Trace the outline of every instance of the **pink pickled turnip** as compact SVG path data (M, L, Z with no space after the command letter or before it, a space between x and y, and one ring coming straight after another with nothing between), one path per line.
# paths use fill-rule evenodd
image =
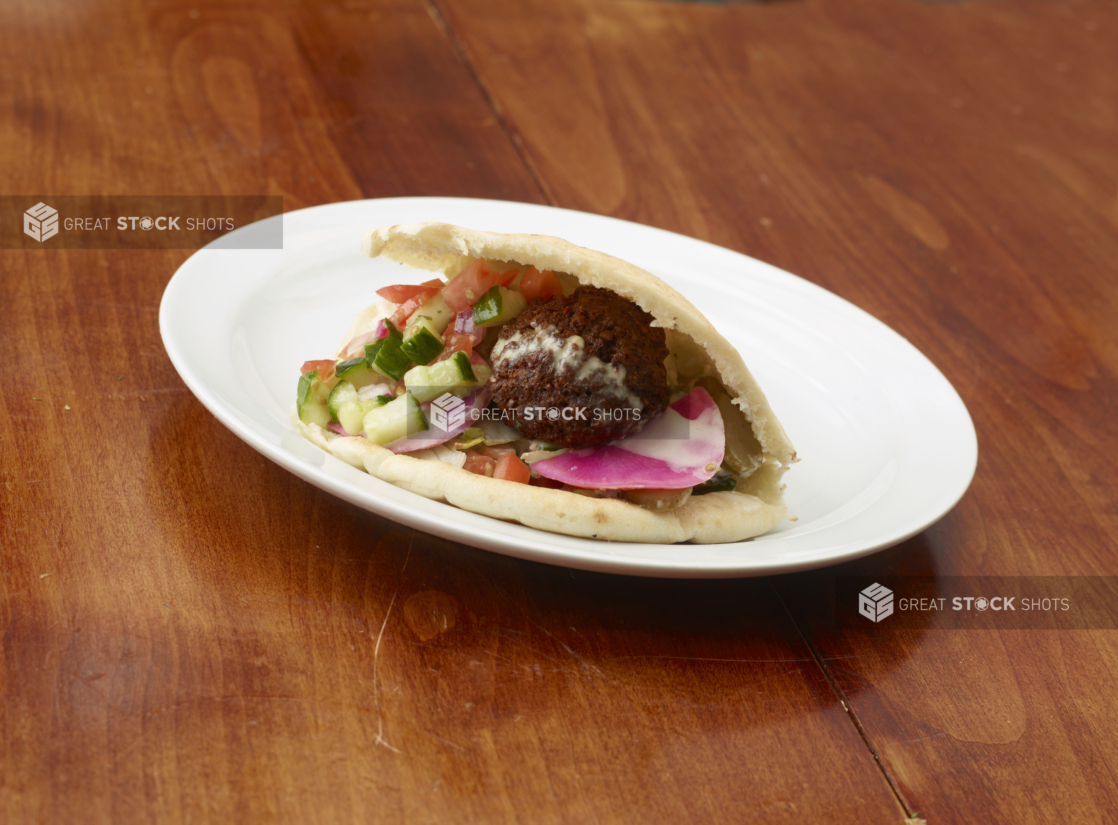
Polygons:
M532 468L544 477L577 487L601 489L681 489L703 483L716 473L724 457L725 437L724 423L717 406L705 389L697 388L686 396L678 400L637 434L603 446L577 450L533 463Z

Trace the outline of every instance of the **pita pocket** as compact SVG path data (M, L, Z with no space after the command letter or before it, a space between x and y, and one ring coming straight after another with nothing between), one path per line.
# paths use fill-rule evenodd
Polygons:
M797 458L791 442L741 356L686 298L655 276L621 259L549 236L476 231L440 222L380 227L362 239L362 253L398 262L436 279L421 287L381 289L397 300L382 300L359 314L341 342L334 374L329 361L315 362L327 376L315 386L305 364L295 420L302 433L322 449L380 479L423 496L472 512L556 533L609 541L660 543L731 543L766 533L785 517L782 476ZM338 394L327 385L365 365L374 371L360 376L371 381L350 404L392 403L404 414L416 416L410 381L383 351L432 334L440 343L459 342L460 314L478 341L482 329L469 324L470 312L454 309L462 304L461 284L472 278L509 306L524 308L519 297L508 294L521 290L531 313L533 292L546 299L548 286L568 297L582 286L606 290L633 303L651 318L650 327L662 329L668 354L663 366L672 403L663 416L681 408L687 414L687 398L703 398L709 415L720 419L725 441L721 465L707 464L708 481L685 488L649 491L562 485L542 472L563 455L583 455L586 450L564 451L521 435L506 423L477 421L481 409L495 410L488 397L489 364L479 351L493 355L492 329L467 359L463 353L431 363L428 370L450 363L472 361L475 382L456 394L475 417L457 437L441 441L412 438L419 423L406 430L418 449L401 448L401 440L384 446L346 430L322 405ZM474 292L468 293L476 320L495 310ZM357 420L379 433L381 412ZM502 455L497 476L483 453ZM428 399L423 425L436 414ZM436 318L448 303L451 318ZM435 324L432 330L416 330L418 323ZM409 289L425 289L405 300ZM410 351L427 355L417 343ZM319 408L304 407L316 398Z

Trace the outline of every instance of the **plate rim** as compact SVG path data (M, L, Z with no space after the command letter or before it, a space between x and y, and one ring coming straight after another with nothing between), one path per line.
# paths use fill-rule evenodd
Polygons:
M288 252L288 222L298 222L313 213L372 205L385 206L448 205L461 208L473 205L564 213L577 219L614 223L663 236L670 241L703 245L716 254L737 256L764 268L771 277L791 279L798 288L808 288L826 301L837 301L846 311L900 343L937 374L960 416L955 424L966 424L965 465L954 482L952 491L916 523L863 545L824 557L756 560L747 558L707 559L698 564L678 559L654 559L601 553L601 548L624 543L582 539L516 525L539 536L536 547L519 544L514 537L497 533L481 536L471 532L470 521L489 518L453 508L467 519L434 519L423 512L423 506L399 509L374 491L355 486L338 475L322 469L331 461L356 473L362 473L307 442L307 446L320 452L324 461L313 463L270 441L242 420L235 407L227 408L196 371L171 330L176 295L198 264L199 253L221 251L207 247L197 250L178 267L164 289L159 311L160 336L170 361L190 391L216 419L256 451L302 479L346 501L389 520L426 533L520 559L605 573L666 578L734 578L781 574L833 566L884 550L922 532L951 511L969 490L977 468L977 436L971 416L955 387L929 358L909 340L877 318L846 299L806 279L735 250L675 232L619 218L546 205L490 199L419 196L415 197L362 199L322 204L288 212L238 229L222 237L227 244L233 234L253 231L266 221L284 221L285 248L281 250L256 250L282 256ZM366 476L428 506L451 507ZM545 545L549 537L586 543L586 549Z

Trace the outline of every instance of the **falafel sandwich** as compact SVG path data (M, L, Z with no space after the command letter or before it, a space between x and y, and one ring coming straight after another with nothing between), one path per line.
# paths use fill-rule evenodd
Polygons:
M440 276L418 284L399 284L377 290L381 300L361 312L343 338L336 358L304 362L297 392L296 421L306 438L348 463L407 490L481 514L553 532L604 540L659 543L738 541L764 533L785 517L781 476L797 460L790 441L739 354L682 295L651 274L617 258L547 236L489 233L436 222L377 228L362 241L362 251Z

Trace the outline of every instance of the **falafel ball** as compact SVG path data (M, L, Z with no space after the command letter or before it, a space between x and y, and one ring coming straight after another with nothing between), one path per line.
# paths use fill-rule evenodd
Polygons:
M533 302L517 317L503 327L491 355L494 372L491 381L493 400L524 436L564 447L579 448L595 446L636 433L667 406L669 396L665 363L668 354L664 330L650 326L654 318L631 301L611 291L594 287L581 287L572 294Z

